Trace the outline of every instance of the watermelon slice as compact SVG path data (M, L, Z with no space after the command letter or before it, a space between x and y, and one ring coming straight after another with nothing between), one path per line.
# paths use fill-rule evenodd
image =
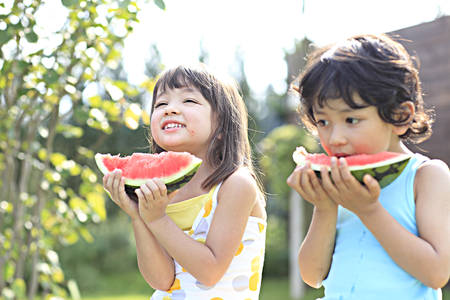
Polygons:
M135 153L130 156L120 157L120 155L115 155L96 153L95 160L99 168L103 174L114 171L116 169L121 169L123 178L125 176L125 190L132 200L137 201L137 196L134 191L149 179L159 178L164 182L167 187L168 193L175 191L185 185L196 173L202 161L202 160L187 152L175 152L170 151L157 154L139 153Z
M373 155L359 154L345 157L350 171L357 180L363 183L363 177L365 174L369 174L379 182L381 188L385 187L394 181L401 173L406 166L412 155L393 152L381 152ZM309 154L304 147L298 147L293 154L293 158L297 165L303 165L308 161L311 163L311 167L320 178L320 171L322 166L326 167L329 170L331 170L330 164L331 158L324 154Z

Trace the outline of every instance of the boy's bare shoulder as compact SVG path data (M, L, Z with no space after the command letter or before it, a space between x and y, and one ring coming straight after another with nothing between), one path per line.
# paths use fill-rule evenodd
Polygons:
M416 189L420 189L424 186L432 189L435 187L443 190L447 189L450 193L450 171L448 165L444 162L438 159L434 159L425 162L419 166L416 175L415 181L415 185Z
M421 174L425 175L440 174L444 175L445 174L450 174L450 172L449 168L447 164L441 160L437 159L433 159L428 161L427 161L420 165L417 171L417 175L421 175Z

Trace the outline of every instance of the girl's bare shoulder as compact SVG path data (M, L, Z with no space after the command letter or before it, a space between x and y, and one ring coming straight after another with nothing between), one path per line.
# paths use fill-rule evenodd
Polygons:
M258 190L256 181L247 169L241 168L228 177L223 183L221 188L219 192L219 197L222 195L226 196L226 198L231 199L236 197L239 198L256 199Z

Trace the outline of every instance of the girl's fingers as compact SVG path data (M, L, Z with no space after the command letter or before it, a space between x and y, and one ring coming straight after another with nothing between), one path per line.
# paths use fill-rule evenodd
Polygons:
M141 190L140 188L136 189L135 188L135 192L138 197L139 203L144 202L142 201L147 201L145 196Z
M155 185L156 189L153 190L154 194L158 194L157 190L159 190L159 195L163 197L166 197L167 195L167 188L163 181L161 179L157 178L153 179L153 181Z
M143 200L148 203L149 201L153 201L154 199L152 191L148 186L147 183L142 185L141 184L140 191L141 191ZM140 197L139 200L141 200Z

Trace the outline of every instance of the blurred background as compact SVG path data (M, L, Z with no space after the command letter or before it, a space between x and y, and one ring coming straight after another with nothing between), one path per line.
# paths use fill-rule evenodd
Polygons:
M0 4L0 299L125 299L130 300L149 299L152 291L138 272L133 234L129 218L111 201L101 185L102 176L92 159L96 152L127 155L137 152L148 152L149 105L155 77L164 69L184 63L203 62L236 78L240 85L250 115L249 128L256 163L268 194L267 203L268 220L266 253L260 300L297 299L314 299L323 295L323 291L306 287L301 281L296 261L298 248L310 222L312 207L294 195L285 182L295 166L291 154L301 144L310 152L322 151L314 137L304 131L295 112L297 100L288 93L289 85L302 69L311 44L324 45L360 33L387 33L399 36L409 52L419 56L426 103L436 109L437 117L432 138L419 146L407 145L412 150L450 163L450 117L450 0L380 0L376 1L290 0L267 1L145 0L3 0ZM444 299L450 299L450 293L444 288Z

